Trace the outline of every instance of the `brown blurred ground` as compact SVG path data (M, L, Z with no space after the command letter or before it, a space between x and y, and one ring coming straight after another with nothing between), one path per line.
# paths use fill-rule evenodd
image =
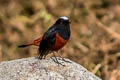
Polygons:
M70 19L72 23L71 24L71 38L69 42L60 52L63 56L72 60L82 65L95 74L101 77L102 79L107 80L120 80L120 1L118 0L0 0L0 61L10 60L15 59L26 57L35 56L37 55L37 47L32 46L24 49L20 49L17 47L19 44L26 43L33 41L33 40L38 38L61 16L68 16Z

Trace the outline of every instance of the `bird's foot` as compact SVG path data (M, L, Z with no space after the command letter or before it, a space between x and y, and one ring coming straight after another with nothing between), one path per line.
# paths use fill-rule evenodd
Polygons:
M57 63L59 67L61 64L62 66L66 66L58 61L57 58L54 59L52 56L51 58L54 62ZM55 60L56 59L56 60Z
M63 59L62 57L58 59L68 63L73 63L69 61L64 59L64 58Z

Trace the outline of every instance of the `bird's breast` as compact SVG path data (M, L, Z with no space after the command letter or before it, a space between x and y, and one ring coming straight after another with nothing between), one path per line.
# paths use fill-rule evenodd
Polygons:
M65 45L68 41L69 40L64 40L57 32L56 37L56 38L54 46L53 51L57 51L63 47L65 46Z
M57 30L59 31L57 31L60 36L65 40L68 40L70 37L70 27L68 26L62 26Z

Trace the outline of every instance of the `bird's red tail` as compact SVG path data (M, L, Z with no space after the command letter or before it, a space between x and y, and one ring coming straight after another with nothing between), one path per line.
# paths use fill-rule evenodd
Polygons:
M42 39L42 37L39 38L35 40L31 43L27 44L24 44L17 47L22 48L27 47L32 45L37 46L39 46Z

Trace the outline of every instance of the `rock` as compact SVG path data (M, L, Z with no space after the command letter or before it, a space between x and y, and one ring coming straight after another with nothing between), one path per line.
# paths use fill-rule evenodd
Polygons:
M62 66L55 63L51 58L47 59L45 59L39 60L33 57L29 58L19 59L18 60L6 61L0 63L0 80L102 80L96 76L80 65L72 61L71 62L71 63L64 62L64 61L60 60L58 61L65 65L66 66ZM65 59L69 61L71 60ZM59 59L61 58L56 58Z

